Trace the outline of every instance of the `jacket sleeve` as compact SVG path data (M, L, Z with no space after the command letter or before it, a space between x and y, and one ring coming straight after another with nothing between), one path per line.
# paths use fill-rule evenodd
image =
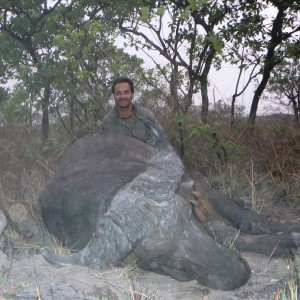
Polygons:
M107 117L104 117L97 129L98 132L108 132L109 130Z
M151 134L151 138L147 143L157 147L158 148L163 148L167 146L169 144L166 133L161 125L155 117L153 113L153 112L143 108L142 113L139 118L150 130Z

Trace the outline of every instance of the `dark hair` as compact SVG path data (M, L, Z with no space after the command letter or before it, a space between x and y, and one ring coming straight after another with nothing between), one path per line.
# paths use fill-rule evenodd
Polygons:
M115 86L120 83L128 83L130 85L130 89L133 94L134 92L134 86L133 81L129 78L125 77L120 77L122 78L115 79L113 82L112 87L112 91L113 95L115 91Z

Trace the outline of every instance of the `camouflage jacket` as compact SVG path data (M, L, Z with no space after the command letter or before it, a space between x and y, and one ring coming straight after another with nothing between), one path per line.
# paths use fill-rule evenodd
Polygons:
M132 116L128 119L122 119L118 117L118 111L116 106L104 117L100 126L100 130L103 132L115 133L133 137L144 142L152 145L155 144L155 135L154 131L159 130L163 135L164 133L162 127L156 119L153 113L147 109L137 105L133 105L133 112Z

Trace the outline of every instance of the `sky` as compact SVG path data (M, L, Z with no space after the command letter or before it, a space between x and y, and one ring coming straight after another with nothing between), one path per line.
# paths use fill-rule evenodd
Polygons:
M212 68L209 74L209 78L210 84L208 88L209 94L210 105L213 105L213 102L221 100L230 105L232 94L234 93L236 82L237 81L239 68L236 66L228 64L223 64L221 70L216 70ZM255 89L255 84L251 83L248 87L244 94L237 98L236 103L239 106L245 106L245 114L249 115L251 105L253 96ZM278 113L280 112L285 113L286 109L277 105L273 105L273 107L270 107L270 103L265 101L264 99L261 99L258 106L258 110L257 115L261 114ZM146 54L141 51L136 51L135 48L126 48L125 50L128 54L135 55L145 60L144 68L152 68L155 66L152 60ZM162 63L167 61L155 51L151 51L151 56L156 61ZM194 102L196 105L201 104L201 97L200 93L194 94ZM242 75L241 85L245 84L247 80L247 73Z

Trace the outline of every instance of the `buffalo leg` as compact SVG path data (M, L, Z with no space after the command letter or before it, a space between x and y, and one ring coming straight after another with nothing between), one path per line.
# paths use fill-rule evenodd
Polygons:
M203 182L201 182L194 186L185 183L180 186L178 193L193 204L194 208L194 212L198 219L203 223L215 220L219 220L234 227L243 233L252 235L284 233L290 231L295 233L300 232L300 227L268 219L262 215L250 210L244 208L237 204L228 197L213 189Z
M229 226L222 222L218 221L214 221L207 225L208 232L217 240L221 243L240 252L253 252L258 253L272 257L280 256L281 257L288 257L293 254L290 249L297 249L299 246L300 237L300 233L290 232L283 233L279 234L271 234L249 235L241 233L237 230L231 226Z

